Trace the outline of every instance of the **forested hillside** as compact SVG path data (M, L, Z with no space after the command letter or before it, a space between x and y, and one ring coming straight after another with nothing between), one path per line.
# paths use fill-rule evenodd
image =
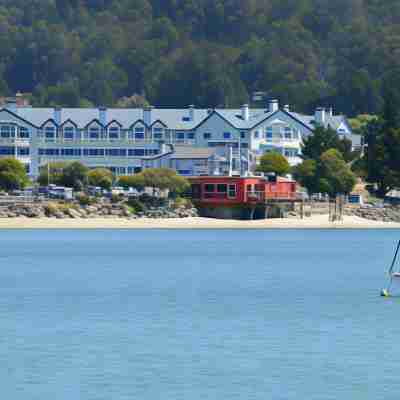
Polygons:
M264 91L301 111L309 111L317 105L333 105L336 110L352 115L359 113L376 113L381 105L381 82L386 73L400 64L400 0L28 0L0 0L0 95L22 92L32 92L34 105L116 105L120 98L143 94L149 103L161 106L223 106L235 106L249 100L252 91Z

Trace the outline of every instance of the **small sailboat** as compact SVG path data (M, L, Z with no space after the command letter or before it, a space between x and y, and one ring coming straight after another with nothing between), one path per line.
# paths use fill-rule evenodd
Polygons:
M391 265L388 272L390 281L389 280L389 285L386 289L382 289L381 294L381 296L386 297L390 297L390 289L392 285L394 280L399 280L400 282L400 271L394 271L395 264L396 262L400 247L400 239L399 241L396 248L396 249Z

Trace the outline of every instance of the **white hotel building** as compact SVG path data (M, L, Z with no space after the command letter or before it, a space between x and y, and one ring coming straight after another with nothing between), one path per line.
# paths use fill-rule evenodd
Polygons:
M183 175L243 173L254 168L258 157L267 151L275 150L284 154L292 165L299 163L302 139L309 134L319 125L332 128L339 134L352 140L354 148L360 145L360 138L353 134L344 115L333 115L332 110L317 109L314 115L303 115L291 111L287 105L281 108L276 100L271 100L266 109L252 109L245 105L238 109L197 109L191 105L185 109L163 109L150 107L142 109L70 108L48 108L20 107L10 100L0 111L0 156L13 156L25 163L33 179L39 175L39 167L53 161L79 161L91 168L100 167L110 168L115 175L133 174L145 168L156 166L172 167Z

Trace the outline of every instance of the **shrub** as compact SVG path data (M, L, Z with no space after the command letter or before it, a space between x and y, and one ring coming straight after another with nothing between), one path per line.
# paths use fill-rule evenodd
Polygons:
M45 214L48 216L53 215L57 212L59 211L58 205L57 204L53 202L48 202L44 207Z
M76 200L78 201L81 206L87 206L95 203L95 199L91 198L91 197L83 193L76 195Z
M138 199L134 197L130 197L127 202L128 207L130 207L134 213L142 212L145 211L146 208L144 204Z
M173 205L174 208L180 208L185 207L183 208L189 209L193 207L193 206L192 202L188 199L180 197L177 197L174 202Z
M105 168L98 168L91 170L88 174L88 180L90 185L98 187L109 190L110 189L112 185L112 181L113 177L111 171Z

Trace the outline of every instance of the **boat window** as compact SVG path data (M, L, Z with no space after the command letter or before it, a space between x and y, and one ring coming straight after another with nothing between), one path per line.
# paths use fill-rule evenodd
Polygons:
M213 184L205 184L204 186L205 192L211 193L209 192L214 192L215 188L215 185Z
M234 184L230 184L228 188L228 197L231 198L235 198L236 196L236 185Z
M225 184L218 184L217 187L217 192L222 193L227 193L227 185Z

